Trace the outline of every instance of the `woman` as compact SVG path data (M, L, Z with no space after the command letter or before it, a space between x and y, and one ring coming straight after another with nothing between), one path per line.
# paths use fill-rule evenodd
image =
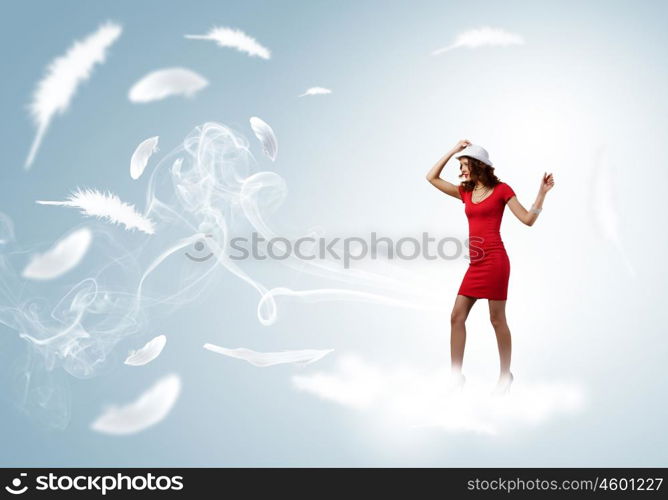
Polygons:
M528 212L520 203L511 187L497 178L488 154L485 149L466 140L462 140L433 166L426 176L427 180L438 189L462 201L469 224L469 243L470 263L459 289L451 315L451 387L461 389L465 381L462 368L466 336L465 322L474 303L480 298L487 298L489 303L490 319L496 335L500 359L500 374L495 393L507 393L514 378L510 371L511 351L511 336L506 319L505 310L510 270L510 263L500 235L500 226L506 203L517 218L526 225L532 226L538 217L547 192L555 185L552 174L544 173L536 200ZM461 184L455 185L440 178L440 172L454 154L461 164L459 177L464 179Z

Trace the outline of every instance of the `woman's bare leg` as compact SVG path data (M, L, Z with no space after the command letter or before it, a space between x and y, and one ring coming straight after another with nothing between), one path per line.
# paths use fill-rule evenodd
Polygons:
M477 298L461 295L457 295L451 315L451 337L450 341L451 353L451 371L455 373L461 373L466 339L466 333L465 322L473 305L477 300Z
M489 299L490 320L495 331L498 346L500 361L500 378L508 377L510 373L510 369L512 346L511 334L507 323L505 310L506 300L495 300Z

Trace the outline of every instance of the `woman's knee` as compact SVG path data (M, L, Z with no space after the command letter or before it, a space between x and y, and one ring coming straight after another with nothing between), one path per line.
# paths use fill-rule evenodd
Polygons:
M506 326L506 319L505 314L501 313L491 313L490 316L490 321L492 325L494 328Z
M456 309L452 311L451 316L451 324L453 325L460 324L464 324L467 317L467 316L466 312L458 309Z

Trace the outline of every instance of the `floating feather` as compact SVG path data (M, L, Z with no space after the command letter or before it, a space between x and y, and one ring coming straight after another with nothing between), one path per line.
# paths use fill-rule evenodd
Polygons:
M271 127L263 120L257 117L250 117L250 124L255 135L260 141L263 147L263 153L273 161L275 161L277 154L278 146L276 137Z
M159 100L175 95L183 95L187 97L192 97L197 92L208 85L208 81L203 77L197 73L185 68L167 68L149 73L132 86L128 95L129 100L133 102L141 103Z
M125 365L139 366L144 365L157 358L162 351L166 343L166 335L159 335L148 342L140 349L136 351L131 351L124 362Z
M480 28L469 30L459 34L451 45L433 51L431 55L436 55L455 48L462 47L476 48L480 46L503 46L517 44L524 44L524 38L517 34L507 32L501 29L485 26Z
M154 234L154 226L152 221L135 210L134 206L121 201L114 193L102 193L94 189L88 189L82 190L77 187L77 191L68 196L68 201L44 201L40 200L36 201L38 204L51 205L58 205L79 208L84 215L105 218L113 223L119 224L124 224L127 229L138 229L148 234Z
M89 79L94 64L105 62L107 49L115 42L122 32L122 28L114 23L108 22L82 41L76 41L65 54L53 60L47 69L48 73L38 84L28 109L38 130L24 167L26 170L30 167L43 138L55 113L62 113L66 111L80 83Z
M307 96L308 95L329 94L332 92L331 90L326 88L320 87L312 87L308 89L304 93L298 96L299 97Z
M276 352L267 352L263 353L244 348L239 348L233 349L221 347L207 342L203 347L214 352L228 356L244 360L253 365L259 367L264 367L278 364L291 363L296 363L303 366L319 360L335 349L319 350L310 349L300 350L295 350Z
M142 141L136 148L131 158L130 171L131 178L135 180L141 176L147 164L148 160L153 153L158 151L157 143L158 145L159 136L155 136Z
M107 407L97 419L91 424L91 428L98 432L119 435L136 433L156 424L166 417L174 405L181 391L181 378L175 374L170 374L160 379L150 388L139 397L136 401L120 407L112 406Z
M599 146L595 153L591 178L593 182L591 195L587 198L591 205L594 215L593 219L602 236L612 243L621 256L630 275L636 277L637 273L625 249L622 236L619 209L618 195L616 190L615 181L619 176L609 163L609 160L604 161L604 146Z
M5 245L14 241L15 237L14 230L14 225L12 219L8 215L3 212L0 212L0 245Z
M35 280L47 280L56 278L64 274L76 266L81 260L86 253L92 240L92 231L85 227L72 232L55 243L49 250L42 254L36 254L32 256L31 260L24 269L22 275L25 278Z
M261 45L253 38L247 35L242 30L224 27L214 27L205 35L185 35L185 38L192 39L199 39L216 41L219 46L234 48L251 56L256 56L265 59L270 59L271 55L269 50Z

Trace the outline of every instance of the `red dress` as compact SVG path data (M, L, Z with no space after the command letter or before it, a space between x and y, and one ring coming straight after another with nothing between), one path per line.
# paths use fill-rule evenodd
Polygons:
M506 203L516 194L508 184L501 182L494 187L492 193L478 203L473 203L471 199L472 192L464 191L460 184L459 189L462 200L465 205L465 213L468 219L469 227L469 247L470 263L459 289L458 294L477 298L484 298L496 300L506 300L510 271L510 262L500 235L500 227Z

